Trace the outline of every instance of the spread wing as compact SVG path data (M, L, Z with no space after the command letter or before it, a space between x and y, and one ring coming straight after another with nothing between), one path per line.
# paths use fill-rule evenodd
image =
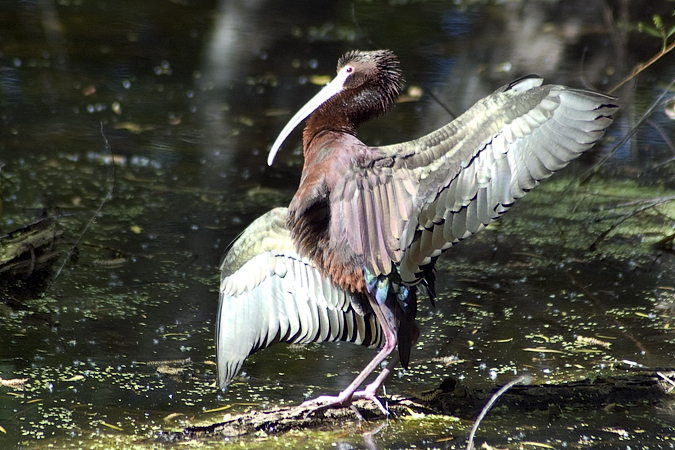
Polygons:
M617 109L616 98L595 92L554 85L541 86L541 78L525 78L502 88L477 103L456 120L422 138L405 143L370 149L374 157L364 163L354 164L331 193L331 240L347 239L355 254L362 255L369 270L375 275L391 273L393 263L400 264L399 270L403 282L417 283L424 272L422 268L455 243L477 232L496 219L528 191L595 144L603 135Z
M383 338L373 312L360 310L359 306L368 307L359 298L338 288L322 275L309 260L298 255L285 224L287 208L276 208L254 221L231 246L222 264L220 300L216 329L216 350L219 386L224 390L250 354L278 342L305 343L328 341L347 341L365 345L380 345Z

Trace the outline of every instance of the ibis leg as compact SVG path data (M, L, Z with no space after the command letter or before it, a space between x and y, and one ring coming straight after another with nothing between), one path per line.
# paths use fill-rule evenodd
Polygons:
M386 319L379 305L373 304L373 309L381 326L385 340L384 345L376 355L351 383L350 385L336 396L321 396L315 399L302 403L307 406L315 405L318 406L307 415L317 411L333 408L338 408L350 406L355 399L367 399L375 402L385 415L389 413L382 405L376 395L380 387L399 359L397 355L378 376L374 381L367 386L365 390L356 392L357 390L366 380L396 348L397 340L396 334L392 326L391 321Z

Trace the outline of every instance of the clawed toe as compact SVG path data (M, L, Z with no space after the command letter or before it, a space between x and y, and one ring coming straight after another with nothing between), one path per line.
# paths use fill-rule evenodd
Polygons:
M355 392L352 398L354 400L363 399L372 401L380 410L386 417L390 414L388 410L384 406L378 397L372 392L367 389L363 391L359 391Z
M314 399L303 402L300 406L311 407L311 408L306 414L304 418L306 419L310 416L317 412L332 409L343 408L351 406L352 401L351 398L342 398L339 396L321 396Z
M354 400L368 400L373 402L386 417L390 414L379 399L375 394L366 389L366 390L354 392L351 396L347 397L342 395L336 396L321 396L314 399L303 402L301 406L312 407L305 416L305 419L317 412L333 409L352 407L353 410L356 410L359 420L363 420L363 418L353 405Z

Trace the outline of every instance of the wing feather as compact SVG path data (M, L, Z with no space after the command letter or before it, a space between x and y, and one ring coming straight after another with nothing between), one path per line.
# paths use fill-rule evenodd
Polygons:
M361 297L338 288L318 270L308 258L301 257L297 252L285 224L286 208L277 208L254 221L231 246L222 264L221 292L216 325L216 352L219 384L224 390L250 354L278 342L303 343L342 340L369 346L381 346L383 336L371 310L363 309L368 306ZM362 309L366 314L359 314Z
M424 274L424 266L453 244L482 229L502 214L519 198L598 141L612 121L612 115L617 109L616 98L599 93L553 85L541 85L541 80L529 78L504 87L477 103L456 120L428 135L413 141L384 147L368 147L369 158L353 163L331 195L331 204L350 203L349 207L333 207L332 221L343 223L342 228L359 228L361 245L353 245L356 239L350 238L351 247L373 274L388 274L397 263L404 283L417 283ZM344 221L357 215L341 211L359 211L359 221ZM335 234L329 238L338 243L342 236Z

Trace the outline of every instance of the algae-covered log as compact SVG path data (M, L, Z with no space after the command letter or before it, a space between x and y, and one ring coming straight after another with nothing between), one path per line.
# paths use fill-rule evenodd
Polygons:
M4 285L14 279L26 279L34 275L49 269L62 252L55 249L55 243L61 236L63 232L54 228L54 218L45 218L26 226L12 231L0 237L0 280Z

